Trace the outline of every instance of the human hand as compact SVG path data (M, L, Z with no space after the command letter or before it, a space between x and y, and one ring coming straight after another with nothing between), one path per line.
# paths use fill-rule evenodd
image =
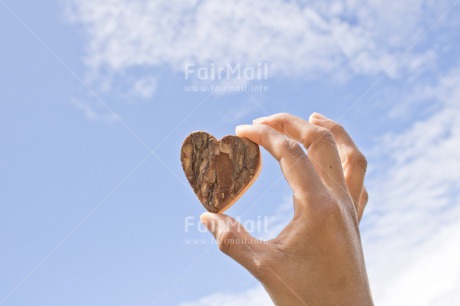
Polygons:
M260 281L276 305L354 305L373 305L364 260L358 224L362 216L368 197L363 184L366 170L366 160L343 127L322 115L314 113L308 121L288 114L278 114L256 120L253 125L238 126L236 132L238 136L245 137L264 147L272 156L278 160L283 173L293 192L294 218L277 237L268 241L261 241L251 236L242 226L231 217L221 214L204 213L201 217L202 221L215 237L221 250L243 266ZM299 142L307 149L308 155L303 152Z

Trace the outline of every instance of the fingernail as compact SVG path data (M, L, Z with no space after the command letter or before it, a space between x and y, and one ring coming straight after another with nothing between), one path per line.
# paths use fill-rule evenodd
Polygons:
M251 127L251 125L250 125L244 124L246 125L240 125L236 126L235 131L237 134L239 130L240 131L246 128Z
M311 116L318 119L328 119L327 117L319 113L314 112Z
M214 229L213 222L214 222L212 217L210 213L206 212L201 215L200 216L200 220L203 224L208 230L208 231L213 232L213 227Z
M253 124L257 124L257 123L261 122L267 118L268 117L261 117L253 120Z

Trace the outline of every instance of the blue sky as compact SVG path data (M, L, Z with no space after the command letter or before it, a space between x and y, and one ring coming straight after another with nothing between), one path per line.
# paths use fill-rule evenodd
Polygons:
M306 118L315 110L342 122L369 159L368 187L371 199L361 227L372 290L378 305L460 305L459 237L460 164L457 157L460 146L460 39L460 2L416 0L394 3L383 1L276 1L264 3L234 0L224 3L209 1L51 1L45 2L0 0L0 151L0 244L0 305L242 305L267 305L267 296L250 275L211 244L210 235L193 226L187 233L184 227L187 216L197 219L204 210L183 176L179 158L180 142L192 131L205 130L219 137L234 133L234 127L270 113L287 112ZM244 221L267 219L269 231L254 232L257 237L272 238L291 217L290 193L277 164L263 151L264 168L257 182L227 213ZM268 80L207 81L203 84L227 86L263 84L269 91L236 93L186 92L185 87L196 83L184 79L184 64L204 66L238 64L251 68L258 63L269 63ZM194 238L206 241L191 245L185 240Z

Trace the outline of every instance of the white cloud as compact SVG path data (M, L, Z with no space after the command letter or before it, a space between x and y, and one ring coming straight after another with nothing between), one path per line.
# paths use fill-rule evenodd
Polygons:
M455 301L460 302L460 265L453 259L460 254L460 247L458 235L460 212L460 163L458 159L460 148L460 69L454 69L450 74L441 79L436 86L425 86L418 89L428 101L438 106L426 119L416 121L408 130L400 134L389 134L384 137L379 148L383 154L390 157L391 167L371 183L371 193L374 198L368 212L364 235L372 287L376 300L382 305L442 305L452 305Z
M355 75L373 75L382 73L391 78L395 78L407 71L416 71L432 65L436 58L432 49L412 51L402 61L397 60L417 41L417 36L437 18L448 1L415 0L390 2L381 0L369 1L350 0L344 1L302 1L292 2L280 0L269 1L243 0L232 0L224 2L207 0L167 0L151 1L129 0L69 0L71 4L68 11L72 21L83 26L87 39L86 63L93 74L113 77L141 67L156 69L165 67L181 73L187 63L206 65L211 61L219 64L236 63L251 65L262 62L270 63L270 77L286 76L319 77L327 75L337 79L343 79Z
M385 135L379 143L377 148L389 161L388 168L379 173L373 173L373 178L369 183L371 198L367 211L363 219L363 240L372 290L376 304L392 306L399 305L438 306L460 304L460 263L458 259L460 252L460 162L457 155L460 150L460 82L460 69L455 69L435 85L417 88L416 92L423 92L423 98L437 105L438 109L426 118L416 121L404 132ZM245 292L224 295L216 294L205 297L197 302L183 304L188 306L241 305L237 302L257 295L265 299L267 295L260 287ZM281 220L271 220L279 224L286 224L288 215L284 214ZM267 302L255 302L250 305L266 305Z
M399 250L405 253L404 258L399 255L391 255L389 249L379 249L384 252L394 261L391 266L380 266L379 269L389 268L392 275L376 276L370 275L373 282L374 294L378 305L408 305L447 306L460 304L460 262L458 258L460 251L460 223L441 226L441 231L431 234L428 240L407 253L405 247ZM416 230L412 229L412 235L420 235ZM373 274L386 274L381 271L373 271ZM420 219L418 225L423 225ZM407 239L407 233L403 236ZM394 267L400 268L396 271Z
M71 102L73 106L82 111L84 115L88 120L96 122L109 123L114 123L120 120L119 115L108 110L98 103L90 102L86 100L73 99Z
M147 99L151 98L156 90L157 86L157 78L147 77L145 78L141 78L135 81L132 89L132 93L135 95L141 97L139 98Z
M273 305L273 304L263 288L264 287L259 286L248 290L242 293L235 294L223 293L215 293L205 297L195 302L191 302L181 303L180 306L230 306L241 305L262 306Z

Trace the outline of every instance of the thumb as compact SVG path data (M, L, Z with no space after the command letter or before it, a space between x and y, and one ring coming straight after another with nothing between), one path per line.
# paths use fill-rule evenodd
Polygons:
M250 235L242 225L232 217L222 214L218 214L206 212L201 215L200 218L202 222L215 238L221 251L232 258L256 276L258 270L260 266L260 259L263 255L265 242L257 239Z

